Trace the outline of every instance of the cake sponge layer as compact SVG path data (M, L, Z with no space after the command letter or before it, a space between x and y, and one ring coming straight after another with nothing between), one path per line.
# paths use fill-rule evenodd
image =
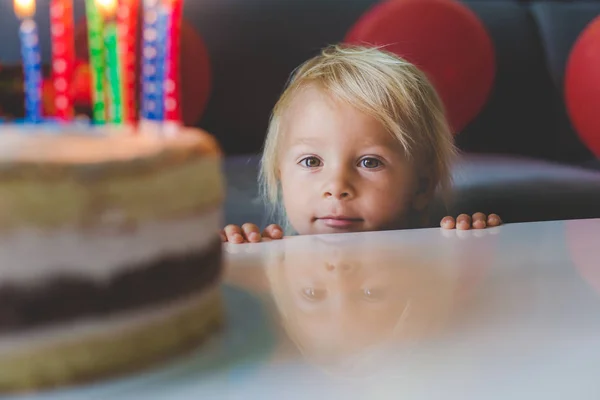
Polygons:
M175 138L165 139L144 136L38 135L29 136L9 135L0 137L0 178L0 231L26 226L45 228L113 224L128 225L150 220L176 216L181 216L220 204L225 196L220 151L212 136L200 131L186 131Z

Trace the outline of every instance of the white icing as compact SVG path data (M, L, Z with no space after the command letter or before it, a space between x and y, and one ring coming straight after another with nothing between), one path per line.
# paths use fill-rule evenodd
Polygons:
M189 128L182 128L178 134L167 137L153 134L131 133L127 127L82 127L74 123L74 125L42 127L43 125L20 126L16 125L0 126L0 163L21 162L42 162L77 163L89 164L113 161L123 161L155 155L169 148L184 147L200 143L206 138Z
M68 323L62 323L42 329L25 333L21 332L12 334L0 335L0 356L4 356L17 353L24 350L29 351L34 351L38 348L66 343L74 340L83 341L89 337L101 337L107 335L117 335L140 326L144 326L167 319L173 315L195 307L204 302L211 302L215 297L215 292L220 290L218 284L211 288L207 288L200 293L187 296L159 306L114 314L108 316L83 319Z
M198 216L179 219L149 222L139 225L132 232L83 231L72 228L66 228L49 231L43 231L30 228L17 230L5 235L0 235L0 283L34 284L56 274L74 274L101 281L124 269L138 266L143 267L144 262L165 254L176 254L194 249L199 250L206 248L217 239L219 230L222 226L222 208Z

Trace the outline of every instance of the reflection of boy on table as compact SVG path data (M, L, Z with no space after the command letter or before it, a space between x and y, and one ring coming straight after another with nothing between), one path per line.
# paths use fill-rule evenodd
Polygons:
M274 300L281 315L283 326L290 338L298 347L304 356L321 366L348 374L358 366L369 368L369 360L377 364L377 355L389 349L391 344L397 349L439 332L451 316L456 304L462 269L453 267L452 260L425 259L417 247L402 249L379 243L375 240L325 236L308 236L291 241L284 241L270 260L267 271Z

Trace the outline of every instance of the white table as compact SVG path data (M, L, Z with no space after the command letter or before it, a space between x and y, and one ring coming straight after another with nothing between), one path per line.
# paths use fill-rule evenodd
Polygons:
M228 325L220 335L189 357L133 377L35 397L41 399L139 399L161 398L170 399L439 399L600 399L600 219L508 225L483 231L456 232L436 229L290 238L268 243L226 246L227 271L223 288L228 311Z

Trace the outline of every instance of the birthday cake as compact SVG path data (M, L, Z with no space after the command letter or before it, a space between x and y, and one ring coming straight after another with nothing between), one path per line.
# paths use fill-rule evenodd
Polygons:
M218 288L222 269L220 237L221 207L224 193L219 146L210 134L194 129L183 129L171 138L163 138L139 132L133 135L104 135L101 128L63 128L59 134L41 133L43 126L30 133L24 127L0 125L0 391L21 391L72 384L133 371L193 348L221 324L222 312Z

